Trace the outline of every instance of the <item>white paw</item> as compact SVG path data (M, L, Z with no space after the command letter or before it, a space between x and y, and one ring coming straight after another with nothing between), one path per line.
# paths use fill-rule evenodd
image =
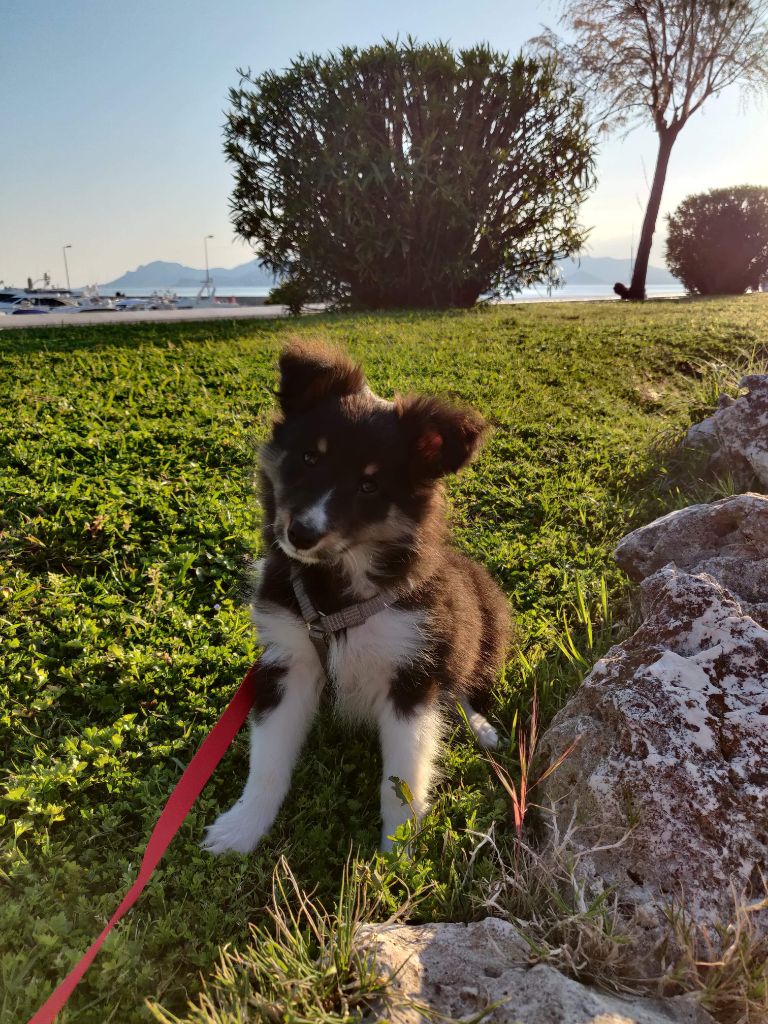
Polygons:
M248 853L254 849L267 830L259 824L259 815L239 801L228 811L220 815L213 824L206 829L205 837L200 846L205 850L215 856L228 852Z
M488 721L485 717L475 711L469 720L473 731L480 745L487 749L494 749L498 748L499 738L497 731Z

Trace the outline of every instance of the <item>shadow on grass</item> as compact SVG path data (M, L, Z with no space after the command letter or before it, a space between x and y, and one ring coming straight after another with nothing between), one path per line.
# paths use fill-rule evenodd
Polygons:
M166 347L189 342L223 342L255 336L270 337L304 324L309 320L332 326L361 316L350 311L339 310L326 312L308 312L297 318L286 316L264 319L217 319L182 322L143 322L84 325L53 325L46 327L0 330L0 352L16 354L72 352L91 348L106 349L111 348L134 349L145 346ZM370 311L369 316L409 322L416 317L422 319L466 316L467 310L400 310ZM488 307L480 304L475 311L479 313Z
M261 335L270 336L283 330L290 321L287 317L260 321L235 319L182 322L104 324L89 326L56 326L24 329L0 330L0 353L17 354L73 352L91 348L106 349L115 348L134 349L146 346L166 347L181 343L211 341L228 341L236 338Z

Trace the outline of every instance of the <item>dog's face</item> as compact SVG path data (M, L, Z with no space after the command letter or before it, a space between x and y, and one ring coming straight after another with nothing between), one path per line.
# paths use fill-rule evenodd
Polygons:
M262 449L262 468L269 494L265 504L275 541L288 556L304 563L337 562L346 558L372 564L383 551L412 543L425 516L429 513L440 478L463 467L479 447L485 424L474 411L454 408L434 398L400 398L390 403L374 395L367 386L361 369L338 351L295 343L284 350L280 358L280 394L281 419L275 424L271 441Z

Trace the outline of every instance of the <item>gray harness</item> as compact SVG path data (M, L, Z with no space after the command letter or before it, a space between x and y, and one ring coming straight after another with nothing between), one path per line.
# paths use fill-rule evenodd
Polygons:
M364 624L369 618L388 607L394 599L393 594L378 595L371 599L348 606L327 616L315 608L309 597L298 569L293 569L291 577L294 592L307 628L310 639L317 653L326 676L329 676L328 667L330 640L338 633L346 629Z

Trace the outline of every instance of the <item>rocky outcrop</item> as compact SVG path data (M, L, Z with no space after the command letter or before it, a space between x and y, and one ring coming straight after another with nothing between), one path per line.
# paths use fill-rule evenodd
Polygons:
M768 375L749 375L740 380L740 387L748 390L747 394L735 399L721 395L719 407L713 415L690 428L685 440L685 446L709 451L709 470L715 474L731 476L737 487L749 487L755 478L768 490Z
M710 504L694 505L671 513L631 533L620 542L614 554L618 564L632 579L640 581L670 563L695 574L708 573L739 599L743 611L768 627L768 497L760 494L747 493L725 498Z
M675 1024L709 1024L713 1019L689 999L625 999L598 991L568 978L547 964L529 965L530 949L511 924L490 918L473 924L432 924L415 927L398 925L369 926L361 931L360 942L374 955L384 976L391 976L385 1007L373 1018L397 1024L423 1024L425 1019L438 1019L437 1013L452 1020L470 1018L498 1003L482 1020L495 1024ZM418 1007L428 1006L434 1016L426 1018Z
M734 896L748 900L765 896L761 876L768 861L768 631L745 613L736 597L709 575L667 566L646 578L641 587L644 622L632 637L612 649L600 660L541 740L542 757L553 760L576 739L577 747L544 785L544 798L554 802L561 829L567 828L575 805L580 828L574 840L582 873L597 890L612 887L627 908L640 908L650 943L666 932L665 907L677 900L701 924L730 919ZM633 831L619 848L589 852L596 840L615 839L629 827ZM648 543L644 560L638 555L637 564L653 564L654 543Z

